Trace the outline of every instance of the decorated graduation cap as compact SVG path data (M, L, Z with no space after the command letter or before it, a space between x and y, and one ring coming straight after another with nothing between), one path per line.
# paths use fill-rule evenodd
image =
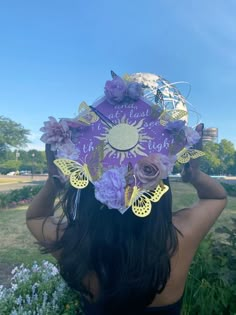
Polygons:
M55 152L56 158L54 162L64 175L68 176L72 186L80 190L86 188L90 181L94 186L95 197L110 209L116 209L122 214L130 208L134 214L140 217L146 217L151 211L153 203L158 202L163 195L168 191L168 186L164 185L162 180L166 178L171 173L176 162L185 163L192 158L196 158L204 154L200 151L191 148L199 139L199 134L187 125L188 115L185 99L174 85L161 77L150 74L138 73L121 78L112 72L112 79L106 82L103 96L90 106L84 102L80 103L78 116L71 119L63 118L58 121L51 116L41 129L44 133L40 140L51 145L51 150Z

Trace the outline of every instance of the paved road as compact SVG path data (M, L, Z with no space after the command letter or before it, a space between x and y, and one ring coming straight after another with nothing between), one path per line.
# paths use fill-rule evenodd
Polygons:
M32 176L12 176L0 175L0 192L6 192L10 190L19 189L27 185L37 185L42 183L46 180L47 176L43 175L35 176L34 175L32 179Z

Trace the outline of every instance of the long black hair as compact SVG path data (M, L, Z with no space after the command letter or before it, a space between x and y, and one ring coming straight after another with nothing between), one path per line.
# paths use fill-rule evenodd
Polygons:
M98 309L102 310L102 314L116 315L121 314L137 314L151 303L157 293L161 293L167 283L171 270L170 259L177 249L178 244L177 231L172 223L172 199L171 190L164 194L158 203L152 203L152 210L150 215L144 218L136 217L129 208L123 215L114 209L109 209L94 198L94 186L90 184L86 189L81 190L80 201L76 206L77 217L74 221L71 215L71 210L76 204L77 189L71 187L67 190L61 202L64 213L67 218L68 225L62 237L56 241L50 249L50 251L61 249L59 262L61 274L70 287L83 293L90 293L84 285L84 279L91 271L95 274L99 284L99 293L95 304Z

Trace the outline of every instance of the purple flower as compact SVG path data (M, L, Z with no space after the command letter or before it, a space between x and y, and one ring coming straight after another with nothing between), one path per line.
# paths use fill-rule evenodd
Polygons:
M175 164L177 159L176 155L172 155L168 156L162 154L158 154L160 159L161 160L163 165L165 166L167 174L168 175L164 177L161 179L167 178L167 177L173 170L173 168Z
M127 96L132 99L134 100L138 100L142 95L142 88L141 84L140 84L136 82L132 82L128 84L127 91Z
M186 138L187 144L189 146L191 146L195 144L200 140L200 136L198 132L190 127L185 126L184 130Z
M180 131L184 126L186 122L183 120L176 120L174 121L170 121L166 124L165 129L169 131Z
M125 82L118 76L116 76L113 80L109 81L106 82L104 92L106 96L108 101L113 104L120 103L124 98L126 94L127 87Z
M59 123L54 117L49 117L49 121L44 122L44 127L43 127L39 130L45 133L41 136L41 139L44 143L51 144L51 149L52 151L56 151L58 147L62 144L63 144L70 139L70 131L68 126L65 120L61 120Z
M121 213L125 206L125 188L126 184L125 177L126 168L122 167L120 168L116 168L106 171L98 181L94 182L95 190L95 196L100 202L104 204L110 209L116 209L120 210Z
M79 151L76 147L74 143L70 140L67 140L65 143L58 146L57 151L57 158L64 158L77 161L76 160L79 158Z

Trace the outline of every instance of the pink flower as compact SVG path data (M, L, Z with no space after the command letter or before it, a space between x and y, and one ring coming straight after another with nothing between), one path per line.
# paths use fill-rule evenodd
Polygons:
M51 149L52 151L56 151L59 146L69 140L71 134L68 126L66 120L62 120L59 122L53 117L49 117L49 121L45 122L44 123L44 127L43 127L39 130L45 133L41 136L41 139L44 143L51 144Z
M141 183L143 189L144 188L150 190L155 189L159 183L161 179L167 178L169 173L172 171L174 165L175 157L170 158L162 154L152 154L146 157L145 157L138 161L134 168L134 173L137 180Z
M82 129L87 126L86 124L78 120L78 118L71 118L73 119L67 118L62 118L60 121L61 124L65 124L70 128L72 128L78 130Z
M108 101L113 104L119 103L125 98L126 94L127 87L125 82L118 76L116 76L113 80L109 81L106 82L104 92Z

